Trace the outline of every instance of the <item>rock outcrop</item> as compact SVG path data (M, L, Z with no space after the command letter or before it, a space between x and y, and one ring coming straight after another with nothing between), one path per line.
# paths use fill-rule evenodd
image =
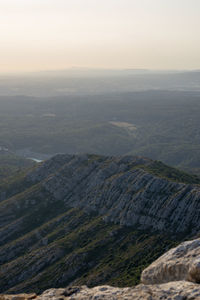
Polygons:
M193 299L200 300L200 286L189 282L181 281L177 282L171 282L166 284L156 285L139 285L134 288L119 288L108 286L101 286L95 287L90 289L86 287L81 287L76 291L70 295L70 293L68 293L68 289L58 290L49 290L45 292L40 296L35 299L42 300L52 299L75 300L137 300L159 300L163 299L178 300L195 300Z
M200 300L200 285L194 282L199 282L199 266L197 262L200 254L200 239L183 243L176 248L170 250L156 261L153 264L143 271L141 281L147 284L140 284L134 288L129 287L125 288L121 288L108 286L98 286L93 288L89 288L86 286L78 286L56 289L51 289L47 290L40 295L33 294L9 295L0 295L0 300L28 300L32 299L39 300L46 300L50 299L55 300L132 300L159 300L163 299L174 300ZM160 283L165 281L167 283ZM193 282L187 281L192 280Z
M141 281L145 284L158 284L165 283L171 281L184 280L191 281L196 283L200 283L200 239L195 240L182 243L177 247L172 249L166 253L154 262L147 268L142 272Z
M28 175L27 180L35 183L39 181L43 183L43 187L55 200L62 201L68 206L73 207L80 207L89 212L94 211L104 216L104 220L127 226L133 226L137 225L141 229L151 228L154 230L180 232L186 231L190 228L194 228L194 231L200 230L200 225L199 221L200 217L200 186L173 182L164 178L153 175L140 166L147 167L152 164L152 160L141 157L125 156L127 157L109 157L85 155L71 156L73 155L58 155L47 161Z
M190 282L184 281L178 281L176 282L170 282L165 284L155 285L145 285L141 284L133 288L120 288L108 286L101 286L90 288L84 286L72 288L60 289L50 289L46 291L41 295L31 294L7 295L0 295L0 300L29 300L33 299L38 300L159 300L163 299L168 300L200 300L200 286L196 284Z
M9 295L0 295L0 300L26 300L37 299L38 297L35 293L33 294L25 294Z

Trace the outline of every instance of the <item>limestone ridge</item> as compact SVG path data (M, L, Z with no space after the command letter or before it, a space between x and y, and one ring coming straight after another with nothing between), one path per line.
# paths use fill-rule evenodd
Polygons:
M31 292L40 294L49 288L61 288L70 285L86 285L90 287L106 284L122 287L136 285L139 281L141 271L171 247L184 240L199 233L199 199L200 189L197 178L183 173L147 158L130 156L120 157L109 157L93 155L58 155L28 171L24 171L16 177L8 178L0 183L0 192L3 196L0 203L0 293L14 293Z
M54 200L63 201L67 207L80 207L89 212L94 211L103 216L104 220L108 222L120 223L121 225L132 226L136 225L141 229L151 228L155 230L183 232L192 229L197 232L200 228L200 187L198 186L173 182L163 178L151 174L144 170L141 166L148 166L152 164L151 160L140 157L95 157L87 155L79 156L59 155L47 161L28 175L27 180L35 183L42 180L42 185L45 191L50 193Z
M199 286L200 272L199 258L200 252L200 239L191 241L188 241L181 244L177 247L172 249L166 253L146 269L143 271L141 281L142 283L134 288L129 287L123 288L108 286L97 286L93 288L89 288L86 286L68 286L67 288L51 289L45 291L40 295L33 294L9 295L0 295L0 300L26 300L30 299L41 300L46 300L50 299L55 300L103 300L101 299L110 300L157 300L163 299L174 300L200 300L200 284Z

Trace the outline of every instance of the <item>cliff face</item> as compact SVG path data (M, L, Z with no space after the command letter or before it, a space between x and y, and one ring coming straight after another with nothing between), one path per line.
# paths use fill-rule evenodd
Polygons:
M177 183L159 177L151 174L144 170L141 166L147 166L151 165L152 161L147 159L135 157L110 158L106 157L95 157L84 155L86 156L58 156L48 161L29 175L27 179L35 183L39 180L43 180L42 186L46 192L50 193L53 199L64 202L66 206L73 207L80 207L89 212L93 211L104 216L104 220L128 226L133 226L137 225L141 229L151 228L155 230L182 232L186 231L190 228L194 228L197 232L200 228L200 205L199 201L200 197L200 187L192 185Z
M58 155L28 172L0 185L0 191L4 196L0 204L0 292L24 292L30 291L39 293L50 287L62 287L71 284L94 286L100 284L109 284L117 286L135 285L138 281L142 269L173 245L187 236L198 233L200 225L199 221L200 213L200 188L198 184L197 178L182 173L151 160L140 157L107 157L91 155Z

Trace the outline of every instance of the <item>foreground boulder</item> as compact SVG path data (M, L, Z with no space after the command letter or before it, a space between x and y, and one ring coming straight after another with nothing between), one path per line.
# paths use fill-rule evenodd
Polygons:
M159 284L168 282L173 281L184 280L191 281L196 283L200 283L200 238L195 240L182 243L177 247L170 250L159 258L154 262L147 268L142 272L141 281L144 284Z

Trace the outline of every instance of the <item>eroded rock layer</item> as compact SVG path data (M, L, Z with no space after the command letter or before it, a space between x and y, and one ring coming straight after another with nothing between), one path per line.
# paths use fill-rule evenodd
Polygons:
M146 158L129 156L123 157L109 157L93 155L58 155L27 172L18 174L17 178L9 178L0 183L0 192L3 196L0 203L0 293L13 293L34 292L39 294L51 287L65 287L69 285L86 285L90 287L106 284L122 287L127 286L133 286L138 283L141 271L167 250L187 238L199 233L200 225L200 188L196 180L191 176ZM194 272L195 266L190 273Z
M27 176L28 180L34 183L41 181L43 187L55 200L62 201L67 205L73 207L80 207L87 211L94 211L104 216L104 220L128 226L133 226L138 225L141 229L152 228L156 230L179 232L187 231L190 228L200 229L200 225L199 221L200 217L200 187L198 186L174 182L164 178L154 175L147 171L153 162L147 158L129 156L123 157L108 157L85 155L79 156L59 155L47 161L34 171Z

